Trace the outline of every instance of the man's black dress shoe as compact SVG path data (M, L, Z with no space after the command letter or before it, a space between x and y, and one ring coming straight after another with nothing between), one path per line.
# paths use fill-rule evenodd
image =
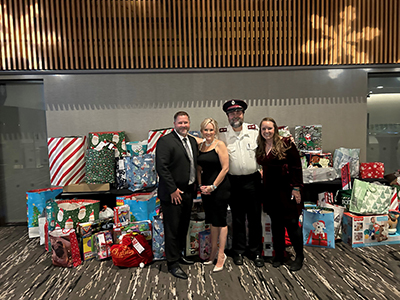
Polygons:
M259 256L261 255L256 255L253 261L254 261L254 262L257 268L258 267L263 267L264 265L264 261L263 257Z
M179 267L174 267L169 269L169 271L174 277L182 279L188 279L188 277L186 273L178 266Z
M243 265L243 258L242 254L238 254L234 256L233 260L236 265Z
M272 266L275 268L277 268L284 264L283 259L281 259L274 257L273 261L272 262Z
M304 257L305 256L300 255L298 256L297 256L293 263L290 266L289 270L292 271L297 271L301 269L303 265Z
M194 264L194 261L190 260L189 259L184 257L185 256L182 256L179 261L179 263L186 265L190 265Z

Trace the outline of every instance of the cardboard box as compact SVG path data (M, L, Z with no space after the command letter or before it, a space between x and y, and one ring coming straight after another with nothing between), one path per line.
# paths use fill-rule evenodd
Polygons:
M110 185L109 183L99 184L92 184L80 183L78 184L74 184L68 185L63 187L63 192L69 192L73 193L78 192L92 192L109 191L110 189Z
M371 215L365 216L357 215L347 212L345 212L343 216L343 220L342 241L349 243L353 247L362 247L395 244L400 244L400 223L397 224L396 232L393 234L389 234L388 230L389 228L388 215Z

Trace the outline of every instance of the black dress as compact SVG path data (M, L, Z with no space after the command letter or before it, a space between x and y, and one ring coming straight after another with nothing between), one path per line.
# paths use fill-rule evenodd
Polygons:
M230 184L227 176L226 175L221 184L209 195L202 195L202 199L206 217L206 222L216 227L224 227L227 225L226 220L228 200L230 195ZM214 149L207 152L203 152L199 151L197 162L202 168L202 172L201 179L202 185L212 185L222 169L218 155Z

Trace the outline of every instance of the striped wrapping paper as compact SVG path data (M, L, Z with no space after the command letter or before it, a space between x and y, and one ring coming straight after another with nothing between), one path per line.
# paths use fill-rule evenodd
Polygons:
M147 154L155 154L156 145L158 140L163 136L173 131L173 128L167 128L163 129L149 130L147 149Z
M71 136L69 137L52 137L48 139L49 162L50 166L50 177L51 185L58 186L63 186L71 184L76 184L82 182L85 176L85 164L86 136Z

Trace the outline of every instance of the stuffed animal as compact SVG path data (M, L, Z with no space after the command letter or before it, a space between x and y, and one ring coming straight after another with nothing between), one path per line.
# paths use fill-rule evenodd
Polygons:
M388 233L391 234L395 234L397 230L398 219L400 215L399 214L389 213L388 216L388 222L389 226Z
M385 225L380 225L379 228L379 230L375 232L375 238L377 242L380 242L388 239L388 234L389 224L387 223L383 224Z

